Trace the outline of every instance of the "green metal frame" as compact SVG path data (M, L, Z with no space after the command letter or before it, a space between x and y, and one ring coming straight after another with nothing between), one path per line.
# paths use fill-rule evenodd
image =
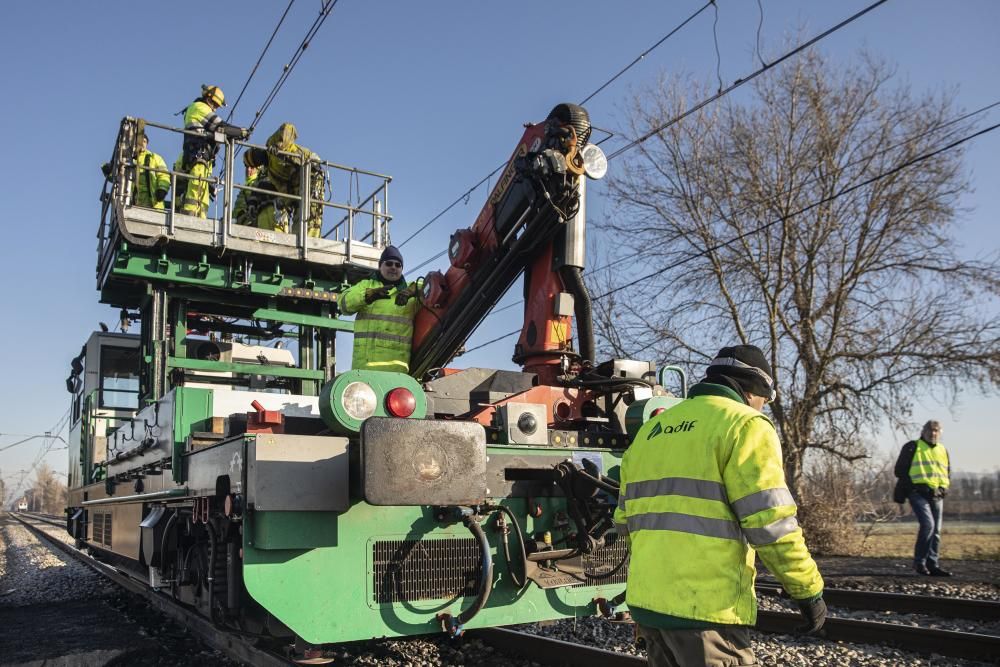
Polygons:
M183 255L184 247L173 255L165 248L153 249L133 247L120 241L101 289L103 303L140 311L142 324L141 360L141 400L148 404L160 398L173 386L172 370L234 373L238 376L283 378L293 382L293 393L317 396L323 383L332 379L335 368L335 334L339 331L353 331L353 323L335 317L335 304L345 286L346 273L333 267L321 267L291 260L236 256L210 257L204 252L194 257ZM228 315L247 321L263 321L298 326L298 333L286 332L299 343L298 368L189 359L184 344L187 335L189 310ZM313 270L321 270L327 275L319 277L313 275Z
M250 595L299 636L311 643L334 643L383 636L398 636L441 632L436 613L459 614L473 600L461 598L378 604L373 597L372 543L378 540L469 538L471 533L459 523L443 525L434 520L432 507L374 507L361 501L342 514L319 512L253 512L244 520L244 582ZM583 585L544 591L531 583L519 593L510 581L492 518L484 526L492 548L494 563L494 586L487 605L467 624L469 629L595 614L594 597L611 599L623 590L625 584ZM539 519L528 516L526 500L518 498L503 501L514 513L528 537L551 529L554 516L565 506L561 498L537 498L544 511ZM537 448L489 446L488 455L516 453L519 457L552 456L552 448ZM616 476L621 454L602 450L604 466L611 476Z

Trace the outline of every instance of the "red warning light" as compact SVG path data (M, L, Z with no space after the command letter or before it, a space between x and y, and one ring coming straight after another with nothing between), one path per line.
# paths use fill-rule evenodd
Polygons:
M403 387L398 387L388 392L386 399L386 410L391 416L403 418L408 417L415 411L416 405L416 401L414 395L410 390Z

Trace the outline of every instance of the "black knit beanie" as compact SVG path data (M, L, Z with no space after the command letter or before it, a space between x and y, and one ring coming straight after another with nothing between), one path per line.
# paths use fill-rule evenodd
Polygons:
M383 251L379 260L379 265L387 260L397 260L402 266L403 262L403 258L400 251L394 245L388 245Z
M729 379L739 385L745 392L773 399L774 385L773 372L761 349L752 345L740 345L722 348L707 368L705 381L726 384L730 384L720 380Z

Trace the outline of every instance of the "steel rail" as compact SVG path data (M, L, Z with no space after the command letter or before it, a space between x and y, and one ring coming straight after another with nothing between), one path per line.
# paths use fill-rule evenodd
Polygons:
M515 655L544 665L564 665L575 667L582 665L599 665L603 667L641 667L648 664L645 658L594 647L502 628L485 628L466 631L466 635L472 638L477 638L508 655Z
M15 512L9 514L39 538L94 570L118 585L144 598L154 608L182 625L205 643L240 663L253 665L257 667L286 667L295 663L257 647L250 638L225 632L206 619L193 613L182 605L150 589L143 583L116 568L96 560L70 545L49 535Z
M928 614L928 615L979 620L1000 620L1000 602L985 600L870 591L825 588L823 594L824 600L830 605L856 609ZM785 597L780 586L762 585L758 584L756 590L760 593L776 597Z
M1000 653L1000 636L996 636L879 622L828 617L819 636L826 640L865 644L885 643L895 645L904 650L922 653L933 653L950 657L992 660ZM795 629L803 624L799 614L759 610L756 629L763 632L785 634L798 634Z

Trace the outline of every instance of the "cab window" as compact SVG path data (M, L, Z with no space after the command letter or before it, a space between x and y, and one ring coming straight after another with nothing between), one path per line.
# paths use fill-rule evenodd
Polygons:
M137 410L139 402L139 350L135 348L130 348L106 346L102 348L100 375L100 407L110 409L126 409Z

